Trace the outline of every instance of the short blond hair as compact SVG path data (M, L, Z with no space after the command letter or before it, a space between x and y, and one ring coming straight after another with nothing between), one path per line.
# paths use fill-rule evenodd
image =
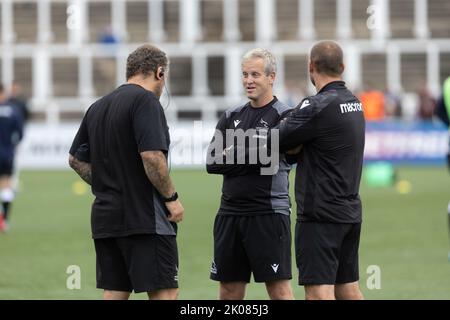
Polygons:
M276 73L277 66L276 65L276 60L274 56L271 52L266 49L260 48L256 48L251 50L244 54L242 61L243 62L253 59L258 58L260 58L264 60L264 68L266 75L270 75L272 73Z

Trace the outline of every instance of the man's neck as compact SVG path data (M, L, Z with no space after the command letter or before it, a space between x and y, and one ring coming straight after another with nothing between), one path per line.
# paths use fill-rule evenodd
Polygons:
M274 98L272 93L269 94L271 95L267 95L255 101L256 100L250 100L251 106L255 108L260 108L265 106L271 102Z
M144 78L140 76L136 76L131 78L126 82L129 84L135 84L140 86L149 91L154 92L155 88L155 85L153 81L152 81L148 78Z
M333 77L323 76L319 76L314 79L315 81L315 85L317 92L321 92L319 91L328 84L335 81L342 81L342 78L340 77Z

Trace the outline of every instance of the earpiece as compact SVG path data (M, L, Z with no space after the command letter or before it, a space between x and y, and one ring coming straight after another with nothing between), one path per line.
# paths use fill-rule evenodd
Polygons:
M164 75L164 68L160 67L158 69L158 78L161 79Z

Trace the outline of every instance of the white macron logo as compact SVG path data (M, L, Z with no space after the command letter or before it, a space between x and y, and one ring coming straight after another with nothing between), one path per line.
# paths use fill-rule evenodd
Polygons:
M237 127L241 121L242 120L234 120L234 124L236 128Z
M271 266L274 272L277 273L277 272L279 265L280 264L272 264Z
M176 266L175 265L176 273L174 277L174 281L178 282L178 267Z
M353 102L351 103L346 103L340 104L341 114L352 112L363 111L363 108L362 103L357 102Z
M212 263L211 267L210 272L214 274L217 274L217 267L215 261L212 261Z
M300 108L301 109L306 108L304 107L310 106L310 104L309 100L305 100L302 104Z

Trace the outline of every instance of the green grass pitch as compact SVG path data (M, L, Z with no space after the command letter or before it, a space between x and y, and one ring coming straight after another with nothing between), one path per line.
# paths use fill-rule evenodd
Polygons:
M90 237L90 205L93 199L88 189L83 195L74 193L74 183L80 179L70 171L23 171L20 176L21 190L13 207L10 233L0 234L0 299L100 299L102 292L95 288L95 257L93 243ZM363 203L363 227L360 250L360 284L366 299L450 299L450 264L447 259L449 244L446 207L450 197L450 176L445 168L399 167L399 177L409 181L412 187L409 193L399 194L394 187L377 189L369 188L362 182L361 192ZM172 174L185 209L185 218L179 228L180 280L180 299L213 299L217 298L218 284L208 279L212 253L212 226L219 202L222 177L209 175L199 170L173 170ZM78 265L81 269L81 290L69 290L66 286L68 265ZM372 265L380 266L381 273L381 289L369 289L366 284L370 276L366 269ZM264 285L251 283L247 291L247 299L267 299ZM303 288L297 285L297 271L294 267L292 284L297 299L304 299ZM132 299L145 299L146 294L133 295ZM293 194L294 171L291 176L291 194ZM84 190L78 183L79 194ZM295 222L295 213L291 218Z

